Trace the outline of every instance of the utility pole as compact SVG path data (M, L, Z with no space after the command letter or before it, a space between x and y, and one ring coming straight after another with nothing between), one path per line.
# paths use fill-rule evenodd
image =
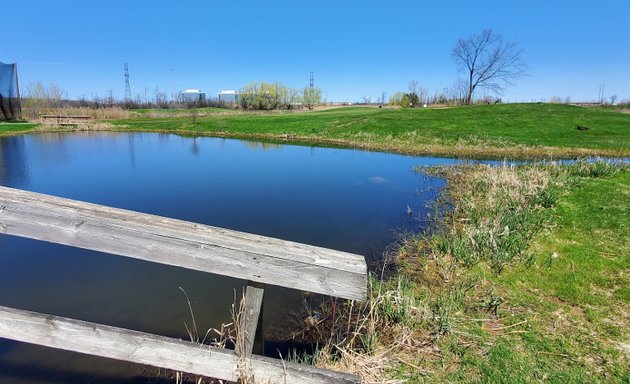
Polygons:
M175 98L175 90L174 81L175 83L174 72L175 68L170 68L172 77L172 94L171 92L173 106L174 108Z
M599 100L598 100L600 105L603 104L604 95L605 83L601 83L599 86Z

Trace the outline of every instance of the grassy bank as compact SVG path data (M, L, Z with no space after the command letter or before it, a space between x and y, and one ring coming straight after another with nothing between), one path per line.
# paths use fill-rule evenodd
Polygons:
M212 108L185 110L144 110L130 111L116 110L111 113L81 112L96 118L95 130L171 132L179 134L242 138L313 145L338 146L411 154L487 158L542 158L588 156L630 156L630 114L599 108L588 108L557 104L503 104L439 109L339 108L313 112L246 112ZM72 128L47 127L41 126L37 130L72 130ZM0 126L0 132L11 133L9 128ZM577 125L589 128L588 130L576 130ZM91 127L79 127L83 131Z
M371 285L371 300L363 306L354 304L336 312L324 308L326 329L333 337L327 342L321 341L324 353L314 360L319 364L360 373L369 383L392 382L501 382L505 383L554 382L558 383L627 382L630 378L630 297L629 293L630 247L630 169L626 166L581 163L569 166L478 167L429 170L447 176L449 184L441 202L454 207L452 213L438 222L438 229L428 234L413 235L403 240L394 255L399 269L396 275Z
M35 123L21 122L0 122L0 136L9 135L19 134L31 132L39 125Z
M265 139L324 145L335 145L413 154L485 157L562 157L595 155L630 156L630 115L598 109L552 104L506 104L440 109L406 109L342 108L310 113L238 114L210 114L203 116L180 116L157 118L144 118L140 115L130 119L114 121L114 129L204 134L214 136ZM586 131L576 130L577 125L589 127Z

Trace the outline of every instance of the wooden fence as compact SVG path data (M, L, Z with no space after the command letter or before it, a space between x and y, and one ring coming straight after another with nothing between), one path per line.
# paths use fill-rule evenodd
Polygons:
M367 295L367 268L364 258L358 255L287 241L125 210L4 187L0 187L0 233L61 244L195 270L240 278L249 282L245 292L240 327L244 341L235 351L114 327L0 306L0 337L56 348L159 367L235 382L245 374L256 383L359 383L359 377L251 354L263 300L265 283L343 298L364 301Z

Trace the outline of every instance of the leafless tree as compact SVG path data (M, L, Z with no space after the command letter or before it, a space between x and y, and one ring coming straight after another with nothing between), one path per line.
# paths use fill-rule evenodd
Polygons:
M475 34L465 39L460 37L452 52L452 56L460 71L464 73L467 84L467 89L464 104L471 104L474 92L478 88L484 88L501 94L506 85L511 85L513 81L525 75L525 65L522 58L522 51L515 42L505 42L501 35L495 33L490 29L486 29L479 34Z
M67 99L67 95L63 89L56 83L50 83L47 87L41 81L35 81L37 82L27 84L26 93L23 103L25 114L30 118L35 118L44 112L53 110L62 107L63 100Z
M379 106L380 105L382 105L386 104L386 92L384 91L382 91L381 95L378 101Z
M418 82L415 80L413 80L409 82L408 86L408 90L409 94L417 94L417 92Z
M449 104L456 104L458 105L464 103L468 94L469 87L467 81L461 78L459 78L448 90L448 94L447 99Z

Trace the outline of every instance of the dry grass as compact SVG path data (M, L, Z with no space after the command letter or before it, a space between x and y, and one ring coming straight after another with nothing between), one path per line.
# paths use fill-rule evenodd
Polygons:
M120 107L95 108L83 107L63 107L61 108L45 108L31 111L27 107L23 111L24 115L29 117L31 121L35 122L44 123L47 119L42 119L42 115L78 116L89 116L95 120L114 120L127 119L132 116L131 112Z

